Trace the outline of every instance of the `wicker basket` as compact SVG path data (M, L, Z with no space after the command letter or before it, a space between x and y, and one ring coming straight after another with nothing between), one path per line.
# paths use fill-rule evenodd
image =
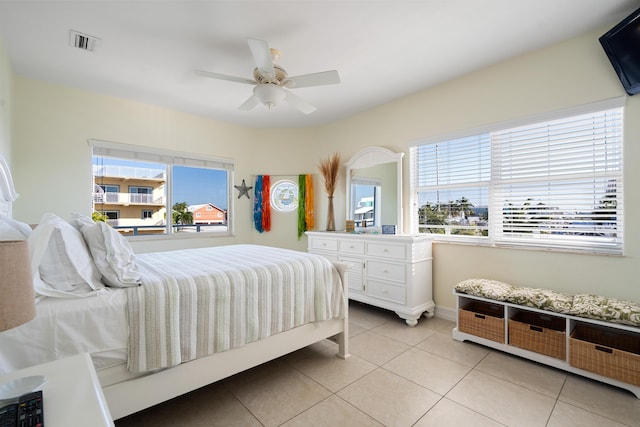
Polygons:
M620 330L592 325L578 324L570 336L570 353L569 362L572 366L592 372L627 383L640 386L640 341L636 335Z
M508 322L509 344L514 346L559 359L566 359L566 336L565 332L566 324L566 320L562 318L526 311L520 311L513 316Z
M491 304L479 301L473 301L459 309L458 326L459 331L502 343L505 342L504 306L496 304Z

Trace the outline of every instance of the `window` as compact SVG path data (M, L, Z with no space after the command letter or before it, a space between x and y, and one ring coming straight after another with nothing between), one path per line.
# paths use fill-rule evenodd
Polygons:
M622 125L623 109L617 101L584 108L592 111L559 115L552 119L516 126L497 126L486 131L430 143L419 143L411 147L413 214L414 232L429 233L446 240L472 241L505 246L535 247L549 249L621 254L623 249Z
M129 202L137 204L146 204L153 203L154 198L153 197L153 187L129 186Z
M163 235L209 233L216 235L229 235L232 231L230 216L233 160L98 141L89 141L93 151L92 162L94 187L93 202L94 211L106 214L110 224L124 235ZM125 188L126 193L120 193Z
M114 220L118 220L118 219L120 215L119 211L102 210L101 213L106 216L106 218L110 221Z

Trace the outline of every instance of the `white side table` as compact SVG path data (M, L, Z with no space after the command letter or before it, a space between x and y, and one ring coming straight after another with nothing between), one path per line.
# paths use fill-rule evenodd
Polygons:
M42 375L47 379L43 389L43 401L44 423L46 427L115 426L112 419L92 362L88 353L34 366L0 376L0 384L16 379L29 376Z

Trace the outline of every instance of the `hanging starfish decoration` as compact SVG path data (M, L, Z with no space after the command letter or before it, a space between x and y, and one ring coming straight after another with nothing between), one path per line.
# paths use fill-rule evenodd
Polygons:
M240 196L246 195L246 197L250 199L249 190L250 190L254 187L247 187L244 178L241 185L235 185L234 187L239 191L238 198L238 199L242 197Z

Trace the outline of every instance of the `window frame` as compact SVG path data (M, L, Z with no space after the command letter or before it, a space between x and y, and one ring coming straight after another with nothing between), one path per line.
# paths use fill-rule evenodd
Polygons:
M603 255L624 255L625 248L624 229L624 143L625 97L620 97L547 113L527 118L504 122L432 138L416 140L410 143L410 204L412 208L410 214L411 232L431 235L435 241L468 243L484 246L577 253L593 253ZM564 243L551 244L547 241L543 244L535 244L532 239L524 238L520 241L509 241L500 238L504 232L502 220L503 214L503 206L499 204L495 194L500 184L496 170L501 166L494 157L496 147L493 134L497 134L505 130L571 118L586 114L593 114L614 109L621 109L620 122L620 157L618 179L615 183L621 187L616 194L619 198L616 213L617 236L615 245L607 245L604 241L600 243L593 242L581 246L567 239ZM420 233L419 214L420 202L417 198L421 192L427 191L424 186L419 186L418 179L417 150L421 146L447 142L469 137L478 136L482 134L490 134L491 168L491 177L486 186L488 190L488 236L459 236L430 233ZM549 183L555 182L550 178Z
M235 235L235 210L233 193L234 185L234 173L235 163L233 159L143 146L92 139L88 139L88 143L91 149L91 159L95 156L101 156L126 160L164 164L166 168L166 206L167 213L171 212L173 204L173 181L172 166L182 166L225 170L227 174L227 230L223 232L175 233L172 215L166 214L165 232L161 234L156 234L125 236L129 240L135 241L177 239L212 238L220 238L231 237ZM91 178L93 182L93 172Z

